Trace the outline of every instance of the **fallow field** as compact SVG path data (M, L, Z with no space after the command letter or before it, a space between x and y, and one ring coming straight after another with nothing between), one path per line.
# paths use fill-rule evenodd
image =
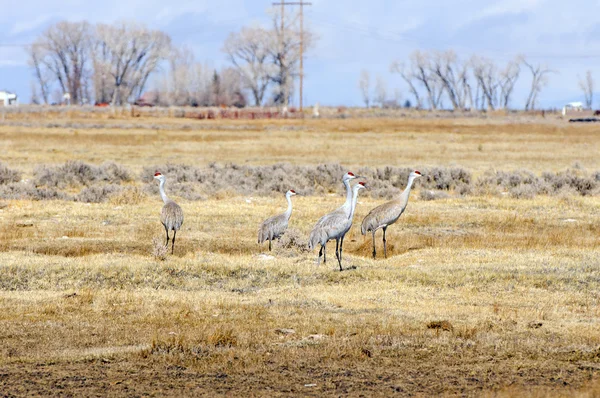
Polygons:
M568 124L565 120L530 117L362 117L292 120L204 120L76 111L5 114L0 129L0 395L125 396L294 396L476 395L481 396L598 396L600 392L600 137L599 127ZM331 243L327 264L315 265L316 253L305 250L306 238L317 219L343 202L341 176L346 169L364 175L372 188L359 198L354 225L345 242L344 272L337 271ZM420 169L426 176L417 182L405 214L388 231L388 258L384 260L378 231L379 259L371 259L371 238L360 235L360 222L370 209L401 192L408 169ZM165 232L158 219L162 203L151 175L158 167L167 177L167 193L182 206L186 218L172 255L161 250ZM297 189L289 233L269 252L255 243L259 222L285 209L284 191L289 188Z

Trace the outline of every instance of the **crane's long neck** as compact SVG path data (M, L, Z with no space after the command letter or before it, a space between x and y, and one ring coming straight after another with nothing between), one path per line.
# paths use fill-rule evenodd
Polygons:
M350 185L350 180L344 180L344 184L346 188L347 194L346 200L342 208L344 211L346 215L350 216L352 209L353 194L352 189Z
M292 204L291 195L287 194L286 197L288 205L287 209L285 213L286 218L288 219L291 217L292 211Z
M408 202L409 197L413 183L415 179L415 177L410 177L409 176L408 183L405 189L402 193L400 197L400 201L403 209L404 208L405 208Z
M165 181L164 179L160 181L159 188L160 194L162 199L165 204L169 201L169 199L166 194L164 189Z
M354 216L355 210L357 203L357 199L359 191L359 189L355 188L352 193L352 201L351 210L349 215L349 219L351 222Z

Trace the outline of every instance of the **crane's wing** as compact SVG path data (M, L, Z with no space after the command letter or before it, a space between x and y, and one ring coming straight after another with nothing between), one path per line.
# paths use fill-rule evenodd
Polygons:
M361 232L363 235L370 231L373 231L383 226L392 224L397 220L402 213L403 210L399 201L395 200L383 204L372 209L363 220L361 227Z
M318 244L324 244L329 240L337 237L346 232L351 226L352 222L343 211L335 211L324 216L319 220L311 232L309 239L309 248L313 248Z
M174 230L176 231L180 229L183 223L184 217L181 207L172 201L168 201L163 207L161 213L161 221L167 230Z
M288 220L284 213L269 218L263 222L259 228L258 237L258 243L262 243L270 238L273 239L279 237L284 233L287 228L288 224Z

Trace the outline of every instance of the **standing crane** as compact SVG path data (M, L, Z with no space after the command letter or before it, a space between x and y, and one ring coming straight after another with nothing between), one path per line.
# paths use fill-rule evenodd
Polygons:
M321 218L316 224L313 231L317 229L322 222L327 218L332 216L334 214L340 212L348 217L350 214L352 203L352 189L350 185L350 180L357 178L352 172L348 172L343 176L342 181L346 189L346 200L344 204L333 212L329 213ZM324 263L326 263L326 251L324 246L322 246L319 254L318 263L319 261L322 254L324 258ZM308 246L311 250L313 247L311 243L312 240L309 236L309 241ZM312 238L312 231L311 235Z
M385 203L371 210L363 220L361 228L361 232L364 236L368 232L372 232L373 248L373 258L376 258L375 235L376 231L381 228L383 231L383 235L384 257L387 258L386 239L386 228L396 222L402 214L406 208L413 183L415 179L421 177L421 173L415 170L409 174L407 186L398 199Z
M176 232L181 228L184 219L183 212L180 206L168 198L164 190L164 188L166 177L159 172L155 172L154 178L160 182L159 187L161 197L164 203L161 213L161 222L165 228L167 237L165 246L168 247L169 239L169 231L173 230L172 245L172 255L174 252L174 248Z
M269 218L264 221L259 228L258 233L258 244L261 244L267 240L269 241L269 252L272 248L272 240L280 238L286 231L292 211L292 205L291 196L297 195L295 191L290 189L287 192L285 196L288 204L287 210L283 213Z
M309 240L309 248L313 248L319 243L321 246L317 263L319 263L321 255L324 254L326 244L329 240L336 239L336 257L341 271L343 270L342 265L342 252L343 240L347 232L350 230L357 202L358 192L366 187L364 182L360 182L352 188L352 198L351 203L350 212L347 216L343 211L335 211L321 218L311 232Z

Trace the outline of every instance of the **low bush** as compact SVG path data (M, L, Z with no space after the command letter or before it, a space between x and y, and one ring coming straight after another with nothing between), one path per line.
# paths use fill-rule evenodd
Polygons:
M111 196L121 193L124 189L122 186L114 184L107 184L99 186L97 185L87 187L82 190L75 198L76 201L87 203L100 203L108 201Z
M137 204L147 195L158 196L158 184L153 178L154 172L159 171L167 177L167 195L193 201L237 195L278 195L292 188L304 195L321 195L332 193L344 195L345 190L340 178L348 169L339 164L322 164L314 166L301 166L284 163L262 166L212 163L204 167L179 164L164 164L144 168L140 177L143 185L123 184L134 180L127 168L112 162L97 166L78 161L70 161L58 166L39 165L34 171L34 181L20 183L21 173L0 164L0 198L41 200L48 199L62 199L93 203L110 201L116 204ZM436 200L455 195L509 195L515 198L532 198L538 195L556 195L561 194L596 195L600 193L600 171L589 173L582 169L570 169L556 173L544 173L540 176L525 170L509 171L489 170L474 180L471 173L461 167L430 167L421 170L423 177L415 180L415 187L420 190L420 199L425 200ZM365 194L375 198L390 199L397 196L404 190L412 168L387 166L378 168L362 167L350 169L368 182L369 190ZM78 190L78 194L71 193Z
M20 171L12 169L7 166L3 163L0 162L0 185L9 184L9 183L18 182L21 180L22 173Z
M56 166L39 166L34 171L34 182L36 186L56 187L62 189L69 187L89 186L95 183L104 182L114 184L118 184L132 180L130 172L123 167L112 162L108 162L98 166L91 165L77 160L75 161L67 161L64 165Z
M71 196L55 189L47 188L39 188L28 182L23 182L21 183L12 183L4 185L0 185L0 198L10 200L33 200L37 201L42 200L72 200Z
M450 196L447 192L443 191L436 191L432 190L422 189L419 193L419 198L422 200L429 201L443 199L449 198Z
M295 250L301 252L305 252L309 251L308 247L308 243L307 236L304 236L301 232L297 230L292 228L288 228L282 237L276 242L276 246L288 250Z
M477 180L475 184L476 188L476 193L494 193L509 192L512 197L521 198L532 198L537 195L543 194L556 195L564 191L577 193L584 196L596 194L600 187L600 183L595 177L595 175L585 176L581 170L570 169L563 172L555 173L545 172L539 177L528 171L523 170L510 172L498 171L488 171Z
M116 205L133 205L141 203L147 196L140 188L136 187L128 187L118 192L111 194L108 199L111 204Z

